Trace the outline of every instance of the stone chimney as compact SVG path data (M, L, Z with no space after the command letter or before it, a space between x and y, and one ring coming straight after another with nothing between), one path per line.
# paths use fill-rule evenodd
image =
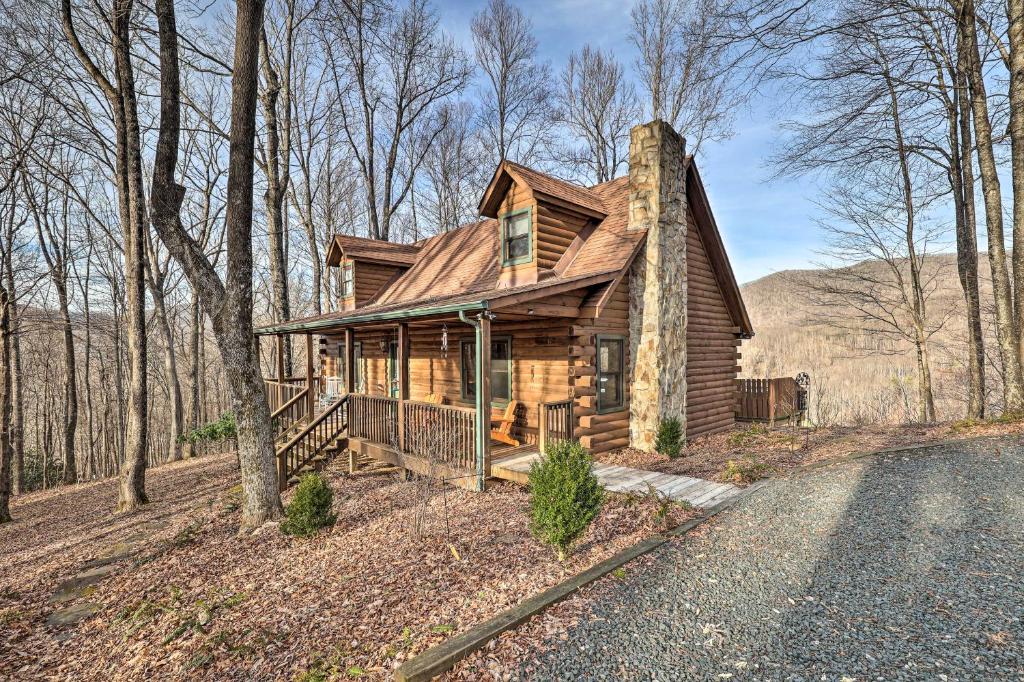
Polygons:
M685 141L667 122L656 120L632 128L629 152L629 179L630 185L628 231L647 231L646 246L634 262L630 275L629 327L630 331L630 442L632 447L652 451L659 423L666 418L677 417L686 429L686 387L687 264L686 257L687 218Z

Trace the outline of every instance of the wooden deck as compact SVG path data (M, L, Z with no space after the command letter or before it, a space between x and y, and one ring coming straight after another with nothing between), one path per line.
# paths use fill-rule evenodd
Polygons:
M684 501L697 507L711 507L738 494L742 490L734 485L679 475L661 473L598 463L594 467L594 472L602 486L612 492L631 492L643 494L653 487L661 494L680 502ZM530 466L541 457L538 451L527 452L492 460L491 476L523 484L527 483Z

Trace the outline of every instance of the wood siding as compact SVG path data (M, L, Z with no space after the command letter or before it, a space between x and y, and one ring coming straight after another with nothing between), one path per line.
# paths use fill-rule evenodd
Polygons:
M536 227L536 254L538 267L548 269L553 268L588 221L587 217L572 211L544 202L538 202L537 206L535 223Z
M687 253L687 438L726 430L734 424L737 394L735 381L739 371L738 361L740 341L692 214L688 213Z
M629 446L629 415L630 383L627 370L630 365L630 345L628 338L629 278L625 278L616 286L599 316L596 310L598 303L606 293L606 287L599 287L584 300L581 309L581 317L576 320L571 328L570 367L572 394L575 399L574 416L577 422L576 434L582 445L597 453ZM624 401L622 410L598 414L597 407L596 344L598 335L615 335L624 337Z

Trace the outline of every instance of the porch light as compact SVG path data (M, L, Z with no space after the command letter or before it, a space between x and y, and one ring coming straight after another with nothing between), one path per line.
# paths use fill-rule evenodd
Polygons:
M382 338L379 342L379 346L381 354L383 355L387 353L387 342L386 340Z

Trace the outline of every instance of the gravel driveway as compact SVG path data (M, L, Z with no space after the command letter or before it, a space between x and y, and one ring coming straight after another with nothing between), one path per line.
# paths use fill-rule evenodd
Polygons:
M721 515L715 523L660 548L639 566L629 565L625 579L607 580L590 595L588 613L563 641L520 670L520 676L534 679L723 680L1024 680L1024 443L1015 438L922 448L834 465L774 482Z

